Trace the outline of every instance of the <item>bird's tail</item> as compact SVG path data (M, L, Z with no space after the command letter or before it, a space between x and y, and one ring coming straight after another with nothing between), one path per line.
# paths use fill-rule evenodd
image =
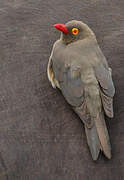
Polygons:
M108 132L105 121L103 112L100 112L98 115L98 117L94 119L94 123L95 122L92 128L88 128L85 124L85 130L87 138L88 143L92 156L93 160L97 160L100 150L103 151L103 152L108 159L112 158L111 157L111 148Z
M92 128L88 128L85 124L85 130L87 138L88 145L90 149L90 150L93 160L97 160L100 150L100 143L98 135L95 124Z

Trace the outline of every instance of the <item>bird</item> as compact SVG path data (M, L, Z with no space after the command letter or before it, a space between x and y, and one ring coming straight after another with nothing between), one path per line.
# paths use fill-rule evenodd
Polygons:
M111 146L110 139L105 120L105 114L110 118L114 117L113 108L113 98L115 93L115 89L114 84L112 78L112 70L109 66L107 61L103 53L98 44L95 34L88 25L80 21L75 20L71 20L64 24L55 24L54 27L61 32L60 38L54 43L48 63L47 68L47 72L48 78L53 88L58 88L66 100L70 105L75 113L79 116L84 125L85 132L88 146L93 160L97 160L101 150L106 157L106 158L111 159Z

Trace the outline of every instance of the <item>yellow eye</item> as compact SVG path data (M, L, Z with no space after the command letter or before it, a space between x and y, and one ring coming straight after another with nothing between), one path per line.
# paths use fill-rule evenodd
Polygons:
M79 30L77 28L73 28L72 30L72 34L75 35L77 35Z

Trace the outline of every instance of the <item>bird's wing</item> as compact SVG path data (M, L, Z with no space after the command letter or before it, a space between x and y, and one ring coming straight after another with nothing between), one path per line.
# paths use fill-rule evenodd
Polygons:
M84 90L84 85L82 81L80 67L74 66L76 65L71 65L71 67L68 67L65 71L65 67L62 73L57 71L54 67L54 71L57 78L58 79L60 80L61 78L61 81L59 81L60 87L61 90L63 95L67 101L72 107L73 109L79 116L86 126L91 127L93 124L92 119L90 117L89 111L87 109L86 100Z
M64 96L70 105L71 104L73 106L80 106L82 104L83 100L84 91L83 90L83 84L81 78L80 69L77 68L79 67L72 66L70 67L65 70L65 69L61 72L60 72L58 76L60 76L62 81L58 82L60 83L60 87L62 92Z
M108 117L113 117L113 97L115 93L115 90L114 85L112 79L111 70L108 66L107 63L105 63L106 60L104 56L100 50L100 49L97 50L99 51L99 55L100 56L95 56L100 59L100 63L96 63L98 64L94 67L96 79L98 80L100 89L101 97L104 109L105 112ZM98 53L96 54L97 55Z

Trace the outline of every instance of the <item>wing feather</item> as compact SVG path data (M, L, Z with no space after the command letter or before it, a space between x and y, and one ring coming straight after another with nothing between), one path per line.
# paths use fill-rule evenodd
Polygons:
M112 118L113 116L113 97L115 93L115 90L112 78L111 68L109 68L106 60L103 54L99 48L97 49L96 58L99 58L100 62L101 63L97 63L97 66L96 64L94 68L96 79L98 80L99 84L101 97L104 110L107 116Z

